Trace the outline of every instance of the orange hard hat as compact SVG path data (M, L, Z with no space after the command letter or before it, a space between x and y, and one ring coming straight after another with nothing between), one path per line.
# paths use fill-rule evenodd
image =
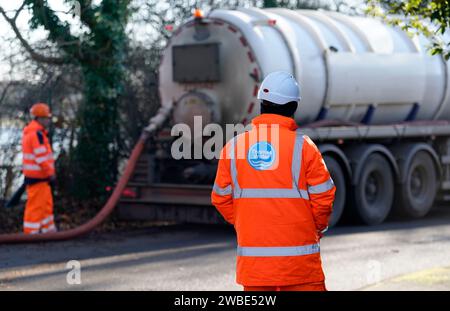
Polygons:
M50 109L48 105L44 103L37 103L33 105L30 110L30 114L34 117L51 117L51 114Z

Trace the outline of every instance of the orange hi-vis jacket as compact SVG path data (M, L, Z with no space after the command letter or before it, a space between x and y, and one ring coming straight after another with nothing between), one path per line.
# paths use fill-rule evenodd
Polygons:
M37 121L33 120L24 128L23 133L22 147L23 157L23 173L26 179L46 179L55 174L53 152L47 136L47 132L42 125L40 125Z
M222 150L212 194L212 203L229 223L233 224L237 233L237 283L247 286L282 286L320 282L325 280L321 265L319 241L320 237L319 232L327 227L334 199L335 187L320 152L311 139L299 131L293 119L273 114L262 114L252 120L253 129L231 139Z

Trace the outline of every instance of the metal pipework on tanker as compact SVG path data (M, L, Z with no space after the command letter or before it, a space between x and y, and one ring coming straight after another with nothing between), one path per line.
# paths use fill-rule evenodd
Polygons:
M164 53L160 68L160 93L162 103L178 102L173 116L175 122L190 122L193 115L202 115L205 122L234 123L246 123L258 113L257 89L264 76L273 71L282 70L292 72L302 85L303 100L296 116L297 121L304 125L317 120L330 119L369 124L386 124L404 121L412 117L417 120L450 119L449 64L440 56L430 56L426 50L428 39L421 36L411 38L403 31L368 17L349 16L334 12L303 10L294 11L285 9L251 9L215 10L201 20L191 19L175 31Z

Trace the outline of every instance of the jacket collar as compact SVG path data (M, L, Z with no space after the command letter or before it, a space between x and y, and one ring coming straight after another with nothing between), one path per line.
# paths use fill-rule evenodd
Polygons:
M269 126L273 124L277 124L281 127L283 127L288 128L288 129L293 131L297 129L298 125L296 124L295 120L289 117L281 116L281 115L265 113L258 116L253 119L252 122L253 125L258 126L262 124L267 124L265 125Z
M37 131L35 132L40 131L46 134L47 134L47 132L43 126L38 122L35 120L33 120L25 127L24 132Z

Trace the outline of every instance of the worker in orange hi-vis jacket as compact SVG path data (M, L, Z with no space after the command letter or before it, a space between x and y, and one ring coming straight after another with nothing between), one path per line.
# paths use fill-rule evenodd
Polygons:
M229 223L234 225L237 235L237 265L236 282L244 286L245 291L308 290L326 290L320 255L320 239L327 228L336 189L319 150L310 138L299 131L293 117L300 100L300 89L292 75L284 72L273 72L263 80L257 98L261 100L261 115L252 119L252 129L233 138L222 149L212 193L212 203Z
M50 143L47 136L47 130L51 121L51 114L48 105L41 103L36 103L30 108L30 113L33 120L24 128L23 133L22 147L23 155L23 173L25 177L25 181L27 194L27 201L24 214L23 230L25 234L30 234L52 232L57 231L54 220L53 209L53 199L50 184L55 180L55 173L53 153Z

